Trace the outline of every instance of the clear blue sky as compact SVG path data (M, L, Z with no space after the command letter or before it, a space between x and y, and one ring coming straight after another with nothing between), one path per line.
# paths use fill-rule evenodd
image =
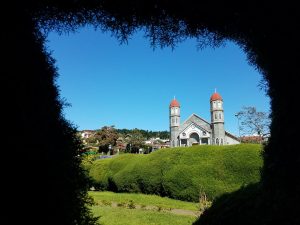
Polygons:
M237 119L234 115L244 106L254 106L260 111L269 111L269 97L257 87L262 76L246 62L246 56L238 46L231 42L226 43L226 46L214 49L208 48L201 50L197 49L195 40L188 40L180 44L174 50L168 48L152 50L149 40L143 38L143 33L138 33L129 40L128 44L121 45L110 33L103 33L99 31L95 31L91 28L82 28L76 33L60 35L51 32L48 37L47 47L55 59L59 74L57 81L60 90L60 94L71 106L64 109L65 117L81 130L86 129L98 129L106 125L114 125L118 128L125 128L129 129L136 128L156 131L169 129L169 123L168 118L170 101L176 96L181 105L181 121L186 120L193 112L210 122L209 99L216 88L223 98L224 102L225 129L234 134L238 134L238 125Z

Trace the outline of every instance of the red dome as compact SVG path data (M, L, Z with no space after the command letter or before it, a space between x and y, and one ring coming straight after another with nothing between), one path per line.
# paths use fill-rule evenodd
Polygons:
M210 101L222 100L221 101L223 100L221 96L220 97L220 93L219 95L216 91L210 98Z
M180 106L179 102L175 99L174 98L171 102L169 107L171 108L172 107L180 107Z

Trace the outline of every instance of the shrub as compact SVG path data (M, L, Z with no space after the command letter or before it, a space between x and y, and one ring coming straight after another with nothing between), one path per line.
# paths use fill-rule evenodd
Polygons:
M106 200L103 200L101 201L103 205L107 206L111 206L111 202Z
M125 207L126 205L126 203L124 202L118 202L117 205L117 207Z
M130 200L127 206L129 209L135 209L136 207L133 201L131 200Z
M108 190L118 192L124 192L154 194L162 196L167 196L175 199L198 202L200 192L204 192L209 201L213 200L217 197L225 193L229 193L239 189L241 186L260 181L260 169L262 166L261 145L249 144L240 144L242 145L222 146L196 146L185 148L162 149L146 155L132 154L124 154L111 159L99 160L95 161L90 168L89 173L95 183L95 188L99 188L102 190Z

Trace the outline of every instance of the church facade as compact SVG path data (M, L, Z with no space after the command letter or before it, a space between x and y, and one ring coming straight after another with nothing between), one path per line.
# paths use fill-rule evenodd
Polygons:
M211 123L210 123L199 116L195 114L193 114L187 119L182 123L180 123L180 110L181 108L179 102L174 98L171 102L169 106L170 137L170 146L173 147L184 146L199 145L225 145L238 144L240 143L239 139L235 136L224 130L224 119L223 100L220 94L215 91L210 98L210 105Z

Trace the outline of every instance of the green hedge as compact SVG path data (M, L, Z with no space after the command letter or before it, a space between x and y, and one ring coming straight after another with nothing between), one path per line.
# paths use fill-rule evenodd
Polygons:
M187 201L198 201L200 193L205 193L210 200L214 199L225 193L230 193L249 183L257 183L260 179L260 171L263 162L261 156L262 146L257 144L240 144L242 145L220 146L197 146L182 148L162 149L147 155L129 154L123 154L110 159L96 160L90 168L89 173L93 180L95 188L99 190L108 190L118 192L124 192L154 194Z

